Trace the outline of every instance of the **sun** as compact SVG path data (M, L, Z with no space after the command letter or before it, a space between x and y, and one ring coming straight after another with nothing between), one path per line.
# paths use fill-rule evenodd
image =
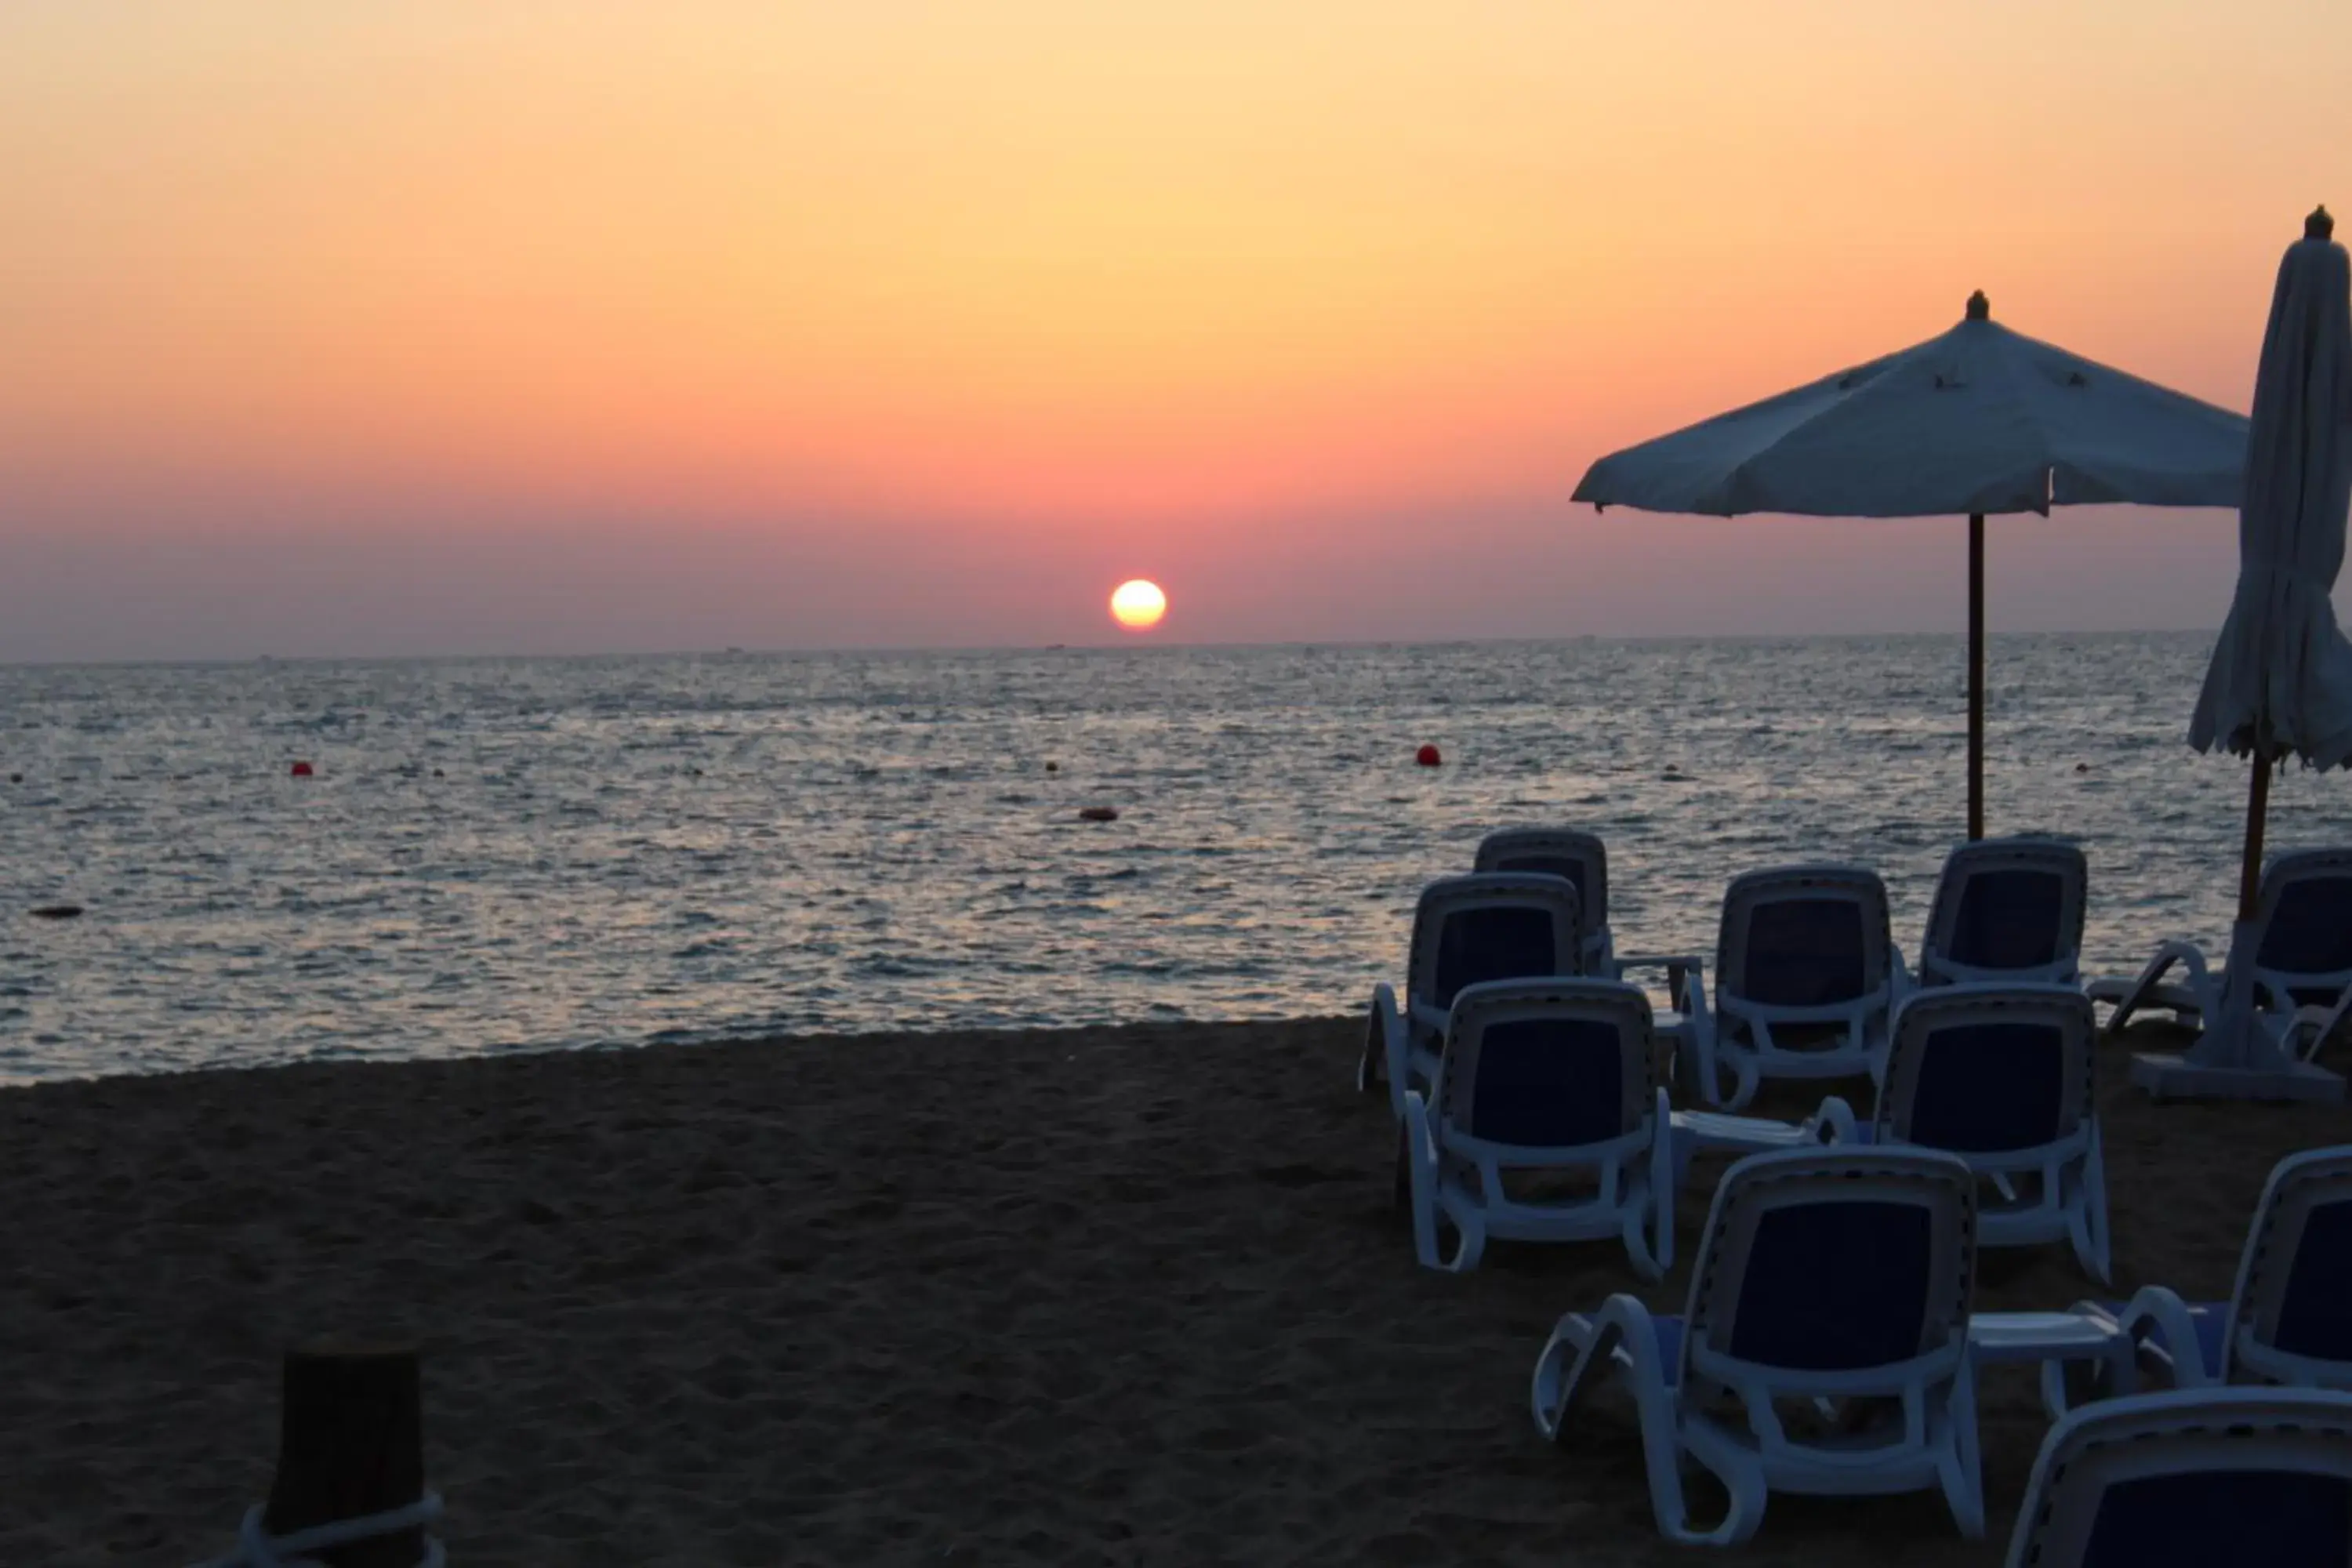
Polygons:
M1137 631L1148 630L1157 625L1164 616L1167 606L1166 595L1157 584L1146 579L1133 579L1121 584L1110 596L1109 606L1112 616L1121 626Z

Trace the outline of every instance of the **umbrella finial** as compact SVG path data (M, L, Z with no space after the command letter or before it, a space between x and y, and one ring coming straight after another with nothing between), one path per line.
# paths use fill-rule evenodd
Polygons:
M2332 238L2334 227L2334 219L2322 204L2305 219L2305 238L2326 240Z
M1982 289L1973 291L1966 303L1966 319L1971 321L1986 321L1990 319L1990 309L1989 300Z

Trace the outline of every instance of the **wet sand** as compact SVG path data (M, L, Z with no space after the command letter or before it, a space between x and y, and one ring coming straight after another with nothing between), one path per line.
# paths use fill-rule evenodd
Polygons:
M1538 1441L1527 1416L1527 1373L1555 1317L1631 1285L1618 1249L1494 1247L1483 1270L1458 1279L1419 1270L1391 1201L1391 1135L1383 1107L1344 1088L1361 1024L1357 1021L793 1040L422 1063L332 1065L41 1086L0 1094L0 1562L184 1563L226 1550L241 1510L268 1487L281 1349L319 1331L394 1331L423 1346L428 1473L448 1500L451 1559L463 1563L1636 1563L1697 1561L1655 1536L1630 1410L1605 1405L1559 1450ZM2108 1050L2105 1102L2118 1289L2160 1280L2196 1295L2226 1295L2247 1217L2270 1164L2294 1148L2352 1141L2352 1113L2273 1107L2151 1107L2122 1088L2122 1051ZM1962 1542L1935 1495L1861 1502L1776 1498L1748 1563L1995 1564L2043 1427L2029 1373L1997 1372L1983 1390L1991 1535ZM1993 1257L1978 1296L1982 1308L2061 1306L2097 1291L2057 1248ZM1704 1163L1684 1202L1679 1270L1645 1298L1677 1310L1715 1171Z

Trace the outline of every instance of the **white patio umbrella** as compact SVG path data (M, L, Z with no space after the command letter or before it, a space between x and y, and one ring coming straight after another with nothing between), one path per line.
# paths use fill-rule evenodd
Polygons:
M2252 967L2236 956L2252 951L2270 774L2292 754L2321 771L2352 764L2352 647L2337 626L2330 596L2346 555L2347 510L2352 510L2352 268L2324 206L2305 221L2305 237L2289 248L2281 263L2259 363L2240 522L2241 568L2236 591L2192 718L2189 741L2201 752L2218 745L2251 760L2250 787L2238 911L2221 1008L2186 1058L2142 1058L2133 1076L2150 1086L2227 1092L2226 1082L2181 1068L2220 1068L2247 1076L2246 1092L2259 1092L2253 1074L2285 1090L2310 1073L2295 1068L2254 1018L2251 991L2236 981Z
M2048 511L2054 505L2124 502L2173 507L2224 507L2238 503L2248 424L2242 416L2028 338L1994 322L1980 290L1969 300L1964 321L1943 336L1602 458L1588 470L1572 499L1655 511L1725 516L1755 512L1831 517L1969 516L1969 837L1983 837L1983 521L1986 514Z
M2352 508L2352 281L2345 248L2332 241L2333 222L2323 206L2306 221L2305 238L2290 247L2281 263L2259 365L2240 523L2241 574L2192 721L2189 741L2200 752L2219 744L2252 762L2239 916L2251 919L2259 878L2270 767L2294 754L2321 771L2352 763L2352 646L2336 626L2330 596L2346 554L2347 510Z

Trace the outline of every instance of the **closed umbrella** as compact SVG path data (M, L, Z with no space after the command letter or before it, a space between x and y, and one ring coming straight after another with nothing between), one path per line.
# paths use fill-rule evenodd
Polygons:
M1963 514L1969 516L1969 837L1983 837L1983 522L1986 516L2095 502L2214 508L2238 503L2247 428L2244 417L2012 331L1991 320L1985 295L1974 294L1958 326L1927 342L1602 458L1588 470L1572 499L1655 511L1725 516L1750 513L1881 518Z
M2192 718L2189 741L2200 752L2218 745L2250 759L2250 786L2238 912L2221 1009L2188 1056L2187 1065L2288 1079L2313 1076L2289 1061L2257 1019L2240 943L2251 958L2271 773L2292 755L2322 771L2352 763L2352 647L2337 626L2330 596L2346 554L2347 510L2352 510L2352 269L2324 206L2306 220L2305 238L2289 248L2280 267L2258 368L2240 521L2241 568L2236 591ZM2134 1076L2149 1086L2227 1089L2208 1075L2181 1073L2178 1058L2143 1058Z

